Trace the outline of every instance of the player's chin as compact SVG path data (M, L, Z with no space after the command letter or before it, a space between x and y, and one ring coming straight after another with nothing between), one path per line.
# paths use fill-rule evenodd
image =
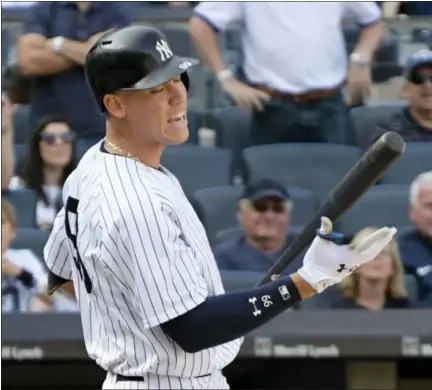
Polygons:
M183 125L185 126L176 126L175 128L171 128L171 127L165 129L164 136L164 140L166 145L174 145L181 144L187 141L189 136L189 131L187 125Z

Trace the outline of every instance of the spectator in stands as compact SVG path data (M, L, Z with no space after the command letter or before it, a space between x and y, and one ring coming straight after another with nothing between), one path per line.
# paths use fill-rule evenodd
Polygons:
M342 296L334 299L331 303L331 308L358 309L378 310L385 309L406 308L411 306L404 283L403 266L401 260L397 242L393 239L389 244L387 248L372 261L359 267L349 276L342 281L339 286ZM351 244L355 245L376 229L374 228L365 228L358 233L353 239Z
M75 155L75 134L64 119L54 116L50 116L43 119L39 124L30 142L28 155L26 160L24 160L18 170L18 176L13 178L9 189L13 189L22 187L29 188L35 191L38 197L38 201L36 211L36 217L37 223L40 228L51 228L54 219L61 206L61 191L66 179L76 166Z
M349 105L361 105L369 95L371 87L371 61L384 36L385 29L381 19L381 11L375 3L356 2L202 2L195 9L195 14L190 21L190 33L204 61L210 68L219 81L222 88L239 105L254 108L251 130L251 144L263 144L283 142L319 142L346 143L351 140L348 113L342 90L347 78L347 100ZM240 79L236 78L224 59L218 46L217 33L237 23L242 24L244 61ZM342 28L342 18L349 15L354 17L362 29L358 42L348 64Z
M47 294L42 292L46 285L46 273L40 261L32 251L27 249L10 249L10 243L16 237L17 231L17 220L12 205L7 201L2 199L1 203L2 225L2 238L1 242L2 246L2 312L18 311L25 312L43 306L48 309L51 304L50 299Z
M290 217L292 212L293 204L287 191L282 184L268 179L262 179L249 184L246 188L238 204L238 219L244 231L243 236L221 243L214 248L214 252L217 263L221 270L236 270L266 272L287 246L296 238L288 234ZM301 264L294 262L284 271L288 274L298 268Z
M432 16L432 3L427 1L403 1L399 2L391 1L384 1L382 7L384 16L387 18L394 18L399 14L403 15L412 16Z
M75 296L71 292L69 287L63 288L52 296L47 296L47 274L42 261L30 249L10 249L10 245L17 235L17 230L18 222L12 205L7 201L2 199L1 203L2 221L2 310L4 311L77 311L78 307Z
M29 9L28 19L24 22L23 32L18 41L18 59L21 71L24 75L32 77L30 125L34 126L45 116L53 113L63 116L82 140L89 146L99 141L103 136L105 123L87 86L83 66L87 52L94 42L106 31L112 28L122 27L130 23L130 19L120 2L87 2L38 2Z
M398 132L407 142L420 142L427 141L432 142L432 51L425 49L417 52L410 56L407 62L404 73L405 79L403 90L403 95L408 101L408 107L403 107L400 111L389 118L378 124L377 129L371 138L370 144L372 144L384 133L390 131Z
M2 93L1 120L1 169L1 186L2 190L8 188L11 178L12 178L15 166L14 140L13 117L13 108L6 93Z
M419 280L420 286L420 299L432 304L432 170L421 174L415 178L411 185L410 192L410 209L409 213L411 221L415 227L411 232L407 232L399 239L399 243L405 268L405 272L412 274Z

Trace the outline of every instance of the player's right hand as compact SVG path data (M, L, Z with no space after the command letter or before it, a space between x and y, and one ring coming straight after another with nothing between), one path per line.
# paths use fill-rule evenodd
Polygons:
M334 242L340 240L342 234L333 232L333 226L331 221L327 217L322 217L321 222L321 226L317 235L305 255L303 266L298 272L300 276L314 288L318 292L322 292L327 288L342 281L345 277L349 275L359 266L367 262L372 260L389 244L396 232L396 228L384 227L372 233L366 237L355 247L348 245L339 245Z
M263 102L270 100L270 95L258 89L252 87L240 81L233 77L228 78L220 82L222 89L233 98L238 106L249 108L254 108L259 111L264 110Z

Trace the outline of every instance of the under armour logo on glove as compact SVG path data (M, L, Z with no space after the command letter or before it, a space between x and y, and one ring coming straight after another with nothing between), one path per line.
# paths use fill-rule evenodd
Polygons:
M356 266L355 266L351 268L347 268L347 265L345 264L341 264L340 263L339 268L337 271L338 273L342 273L344 271L348 271L346 272L351 273L358 267Z

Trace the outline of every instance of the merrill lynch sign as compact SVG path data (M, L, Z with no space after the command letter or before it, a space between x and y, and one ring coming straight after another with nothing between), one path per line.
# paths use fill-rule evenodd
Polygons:
M428 357L432 357L432 343L428 343L422 342L420 338L416 336L402 336L402 343L401 348L403 356L413 356Z
M333 358L341 356L339 349L335 344L320 346L305 343L287 346L283 344L273 343L272 338L258 338L260 337L254 339L254 352L255 356L297 357L320 358Z

